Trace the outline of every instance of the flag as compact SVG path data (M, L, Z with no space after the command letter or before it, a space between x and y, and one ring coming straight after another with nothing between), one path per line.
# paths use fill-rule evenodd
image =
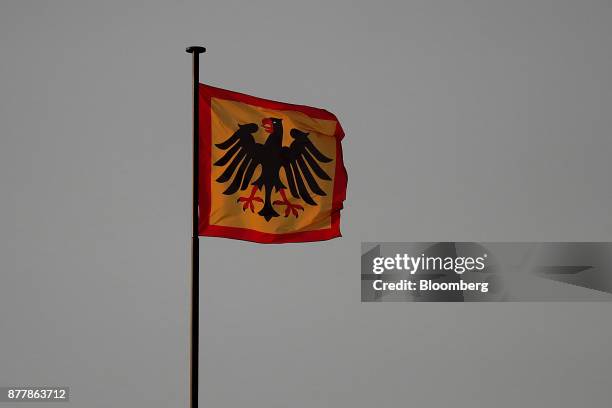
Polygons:
M341 142L344 133L336 116L322 109L273 101L205 85L199 83L199 166L198 235L222 237L265 243L282 243L326 240L340 236L340 214L346 194L347 174L343 163Z

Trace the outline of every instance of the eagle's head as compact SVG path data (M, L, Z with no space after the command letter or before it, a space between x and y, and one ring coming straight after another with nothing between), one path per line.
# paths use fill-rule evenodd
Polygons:
M272 133L276 130L281 128L282 124L282 120L277 118L264 118L262 121L262 125L264 129L267 133Z

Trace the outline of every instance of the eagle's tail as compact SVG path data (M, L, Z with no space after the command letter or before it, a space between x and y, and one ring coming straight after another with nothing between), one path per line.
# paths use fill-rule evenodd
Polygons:
M261 216L264 217L267 222L274 217L278 217L279 215L274 209L271 202L271 198L272 188L266 186L265 191L264 207L257 213Z
M263 208L258 212L258 214L265 218L266 222L273 218L279 216L279 214L275 211L273 207L269 201L266 201Z

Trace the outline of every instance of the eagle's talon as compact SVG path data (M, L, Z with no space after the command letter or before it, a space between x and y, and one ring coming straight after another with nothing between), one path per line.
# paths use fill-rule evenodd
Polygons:
M249 197L240 197L237 199L237 203L242 202L244 203L242 208L244 212L248 208L249 208L253 214L255 210L253 202L262 202L263 204L263 199L255 195L259 187L255 186L254 186Z
M286 218L291 214L293 214L297 219L298 217L298 210L300 210L304 211L304 207L298 204L291 203L286 197L283 190L280 190L283 198L283 200L277 200L272 203L275 205L282 205L286 206L284 217Z

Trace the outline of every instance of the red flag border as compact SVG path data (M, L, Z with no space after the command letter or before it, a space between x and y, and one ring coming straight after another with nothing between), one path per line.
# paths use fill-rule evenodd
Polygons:
M346 196L347 174L343 161L341 141L344 137L344 132L336 116L325 110L308 106L285 103L256 97L199 83L199 116L201 121L199 130L200 144L199 154L201 159L199 173L201 186L198 199L199 211L198 235L236 239L260 243L289 243L319 241L327 240L341 236L340 227L340 213ZM327 229L278 234L267 233L245 228L211 225L210 221L211 201L212 131L211 108L211 101L212 97L227 100L235 101L274 110L298 111L316 119L331 120L336 121L336 127L334 135L336 139L336 164L332 202L331 227Z

